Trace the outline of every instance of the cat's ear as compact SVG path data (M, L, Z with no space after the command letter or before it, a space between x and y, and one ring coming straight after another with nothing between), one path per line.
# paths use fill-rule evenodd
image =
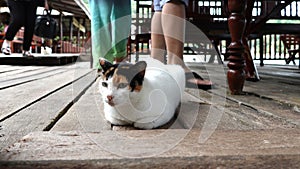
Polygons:
M140 61L138 62L130 68L130 72L135 75L132 77L134 78L130 81L130 85L131 91L140 91L142 89L142 85L144 80L145 73L147 65L145 61Z
M99 62L101 67L103 71L104 72L105 72L113 66L113 64L108 61L104 59L100 59Z
M147 65L148 64L144 61L140 61L136 63L133 67L134 71L137 72L139 77L142 78L144 77Z

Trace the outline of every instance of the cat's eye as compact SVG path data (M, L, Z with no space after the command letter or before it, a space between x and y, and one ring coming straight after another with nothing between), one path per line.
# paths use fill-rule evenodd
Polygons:
M128 83L119 83L118 86L118 88L124 88L128 86Z
M102 82L102 86L104 87L108 87L108 84L106 82Z

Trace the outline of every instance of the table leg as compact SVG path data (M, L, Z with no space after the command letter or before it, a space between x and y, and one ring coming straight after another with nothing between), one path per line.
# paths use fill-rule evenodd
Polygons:
M246 5L246 0L228 0L228 7L230 14L228 21L229 30L231 35L231 42L228 48L228 52L229 56L228 58L229 62L227 66L228 66L229 70L228 69L227 75L228 83L231 94L242 94L245 78L245 74L244 69L245 65L244 52L244 46L242 41L242 37L245 29L246 20L244 14Z

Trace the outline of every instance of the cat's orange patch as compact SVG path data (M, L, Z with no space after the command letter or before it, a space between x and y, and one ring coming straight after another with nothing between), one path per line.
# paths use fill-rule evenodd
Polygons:
M101 66L105 65L105 60L101 59L100 61L100 65L103 65Z
M142 85L137 85L134 90L137 92L140 92L142 88Z
M116 75L116 73L113 77L113 83L116 87L119 83L128 83L128 82L125 76L120 75Z

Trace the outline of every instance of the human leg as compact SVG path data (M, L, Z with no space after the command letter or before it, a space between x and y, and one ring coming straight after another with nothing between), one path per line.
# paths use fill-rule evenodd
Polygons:
M185 26L185 6L181 1L177 0L173 0L165 4L164 5L162 9L162 15L161 19L163 24L162 23L162 27L164 34L166 45L168 57L168 64L178 64L182 66L186 71L187 68L183 61L183 54Z
M11 53L10 48L10 44L11 42L14 38L16 34L19 30L24 24L24 16L25 10L23 5L22 4L22 3L14 1L15 0L9 0L7 1L11 16L12 20L9 25L5 35L5 39L2 45L1 52L7 55L8 55Z
M112 62L114 58L110 56L109 51L111 48L111 39L110 20L112 5L112 1L108 0L91 0L89 1L91 16L91 37L92 45L93 67L97 69L99 69L100 68L99 61L100 58L104 58Z
M33 56L28 52L29 50L31 45L32 39L34 32L34 27L35 23L36 15L37 4L33 1L29 2L24 3L26 10L25 18L24 29L23 46L23 56Z
M126 57L127 57L127 48L128 36L130 35L131 23L131 4L130 0L125 0L119 1L117 0L113 0L113 5L111 18L112 22L111 24L112 26L112 33L111 31L112 39L112 46L113 56L115 59L115 61L119 62Z
M196 73L191 71L185 64L183 58L183 52L185 32L185 8L186 2L184 3L180 0L171 0L163 5L162 12L162 28L164 33L166 45L168 56L168 64L176 64L180 65L185 69L187 82L187 86L195 88L197 87L203 89L210 89L212 85L212 82L205 80L199 75Z
M159 11L155 11L155 12L153 15L151 23L151 57L158 60L162 62L164 62L165 49L166 49L165 39L163 33L161 21L161 11L157 10ZM160 8L155 8L158 9ZM158 1L159 3L159 0ZM157 5L157 2L156 3ZM155 3L154 4L155 6Z
M12 0L8 0L8 5L10 12L12 20L10 23L5 36L5 39L10 41L14 39L14 37L19 30L24 24L25 18L24 18L26 11L24 7L23 3L16 1Z

